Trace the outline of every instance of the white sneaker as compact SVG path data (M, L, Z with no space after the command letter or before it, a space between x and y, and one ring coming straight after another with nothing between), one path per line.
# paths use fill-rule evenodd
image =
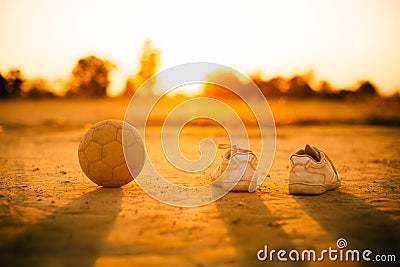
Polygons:
M337 188L341 183L341 179L339 174L335 168L332 162L326 154L317 148L306 144L305 148L298 151L290 157L289 189L290 194L311 194L309 195L321 194L329 190Z
M219 144L217 148L224 149L229 149L223 155L221 164L215 169L212 175L212 182L220 178L215 185L222 187L224 190L237 191L243 191L254 192L257 187L257 170L258 160L255 154L251 150L239 148L235 145L223 144Z

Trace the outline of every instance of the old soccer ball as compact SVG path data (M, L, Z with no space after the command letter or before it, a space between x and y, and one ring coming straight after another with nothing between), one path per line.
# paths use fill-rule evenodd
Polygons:
M120 187L132 181L140 172L144 166L145 154L143 143L140 136L134 127L125 122L118 120L105 120L97 123L90 127L81 140L79 145L78 152L79 162L82 169L88 178L98 185L106 187ZM123 134L126 155L129 155L130 167L131 173L129 170L124 157L122 142L122 132Z

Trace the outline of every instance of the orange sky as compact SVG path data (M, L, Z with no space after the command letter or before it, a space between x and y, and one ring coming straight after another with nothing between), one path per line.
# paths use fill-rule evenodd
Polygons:
M327 79L339 87L353 86L361 79L372 79L383 92L390 93L400 89L400 1L389 0L261 1L170 1L154 0L142 1L92 0L88 1L74 0L64 1L42 0L0 0L0 72L4 73L11 67L19 67L27 78L40 76L49 79L67 79L78 58L92 54L111 60L119 68L112 74L112 91L120 89L128 75L137 70L137 62L144 40L151 39L156 47L161 49L162 70L178 64L196 61L209 61L234 67L243 72L262 71L266 77L277 75L289 75L314 69L317 79Z

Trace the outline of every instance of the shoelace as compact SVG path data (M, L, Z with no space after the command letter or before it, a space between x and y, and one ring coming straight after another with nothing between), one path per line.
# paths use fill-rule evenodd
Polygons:
M258 165L258 161L257 157L254 153L254 152L248 149L244 149L236 146L237 145L232 144L222 143L223 144L219 144L218 147L220 149L231 149L230 157L238 153L243 155L244 154L253 155L250 160L249 163L252 168L256 170Z
M324 154L326 158L330 164L332 168L338 177L339 175L332 161L328 155L324 152ZM321 150L316 147L313 146L313 148L319 152L319 153L322 152Z
M223 144L218 144L218 148L221 149L232 149L233 154L237 153L235 152L244 153L253 153L252 151L248 149L244 149L236 146L237 145L232 144L222 143Z

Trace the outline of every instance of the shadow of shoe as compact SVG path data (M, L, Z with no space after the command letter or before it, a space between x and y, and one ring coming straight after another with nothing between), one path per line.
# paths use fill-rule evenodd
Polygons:
M295 248L286 232L282 229L280 223L272 214L261 198L255 193L246 193L232 192L215 202L216 205L223 219L236 251L237 258L233 260L234 265L245 266L275 266L287 266L288 262L280 262L276 259L276 255L272 262L267 259L266 261L259 261L256 254L267 245L269 250L274 249L284 249L288 251ZM303 264L292 262L290 264L298 266Z
M354 195L339 191L329 191L324 194L315 196L293 196L302 209L312 218L320 224L333 237L346 239L347 243L346 249L357 249L361 251L368 249L374 252L372 255L381 254L398 254L400 247L399 226L384 213ZM386 262L384 266L399 266L394 263ZM326 196L331 196L328 202ZM370 266L368 262L361 263ZM336 244L332 246L336 249ZM400 255L396 255L396 260L399 256ZM333 194L337 196L332 198ZM315 212L317 211L325 211L323 212Z

